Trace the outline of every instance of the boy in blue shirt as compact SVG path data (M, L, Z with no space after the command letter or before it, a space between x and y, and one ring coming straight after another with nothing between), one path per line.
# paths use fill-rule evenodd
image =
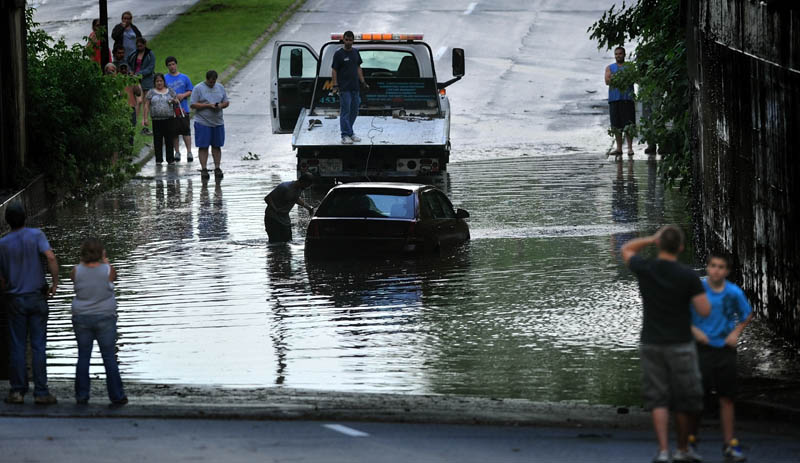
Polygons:
M752 317L752 309L741 288L726 279L730 271L729 260L725 255L711 253L709 257L707 268L707 278L702 282L712 307L711 312L707 318L699 317L692 306L692 330L698 345L699 362L705 394L715 391L719 397L720 417L724 441L723 452L726 461L740 462L745 460L738 441L734 436L734 398L736 394L736 347L740 335ZM693 443L699 423L699 417L694 424L689 443Z

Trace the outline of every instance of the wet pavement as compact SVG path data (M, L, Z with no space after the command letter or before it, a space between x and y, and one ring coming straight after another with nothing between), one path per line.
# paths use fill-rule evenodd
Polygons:
M93 233L105 240L111 261L118 268L119 356L123 378L130 382L297 388L342 391L430 393L629 405L640 403L637 341L640 322L638 286L617 258L622 242L671 222L689 228L686 200L681 193L663 188L654 164L638 156L635 162L612 163L603 154L608 147L602 70L612 57L596 50L583 31L608 7L587 0L556 6L540 1L521 8L517 2L442 2L433 10L412 0L391 11L372 2L344 2L357 14L358 25L407 31L412 11L434 50L460 45L467 50L467 78L447 89L455 112L452 123L453 153L446 190L456 206L469 210L472 242L452 254L414 259L309 263L302 252L306 211L292 211L295 241L286 246L268 246L263 228L263 198L277 183L295 178L294 159L288 136L271 136L265 102L271 44L227 86L232 104L225 112L227 139L223 154L224 180L201 183L198 163L167 166L145 165L140 176L123 187L87 202L67 204L42 224L62 263L62 276L77 262L80 240ZM67 278L50 308L49 375L60 380L73 378L76 353L69 312L72 289ZM339 2L310 1L284 27L276 39L322 43L329 32L349 25ZM759 375L791 376L795 357L784 349L770 347L770 363L750 361ZM754 358L773 342L767 330L750 330L743 336L743 358ZM443 72L450 66L445 51L436 63ZM102 375L97 353L92 365L93 374ZM319 191L306 199L319 201Z
M68 46L76 43L85 43L85 37L92 33L91 24L93 19L99 17L99 6L97 0L33 0L26 3L28 7L36 8L33 20L39 23L41 28L56 40L63 37ZM144 37L150 39L170 23L181 13L198 1L195 0L107 0L107 6L109 30L109 40L111 40L110 33L114 26L119 23L123 11L131 11L134 17L133 24L137 26Z
M109 453L119 462L170 461L281 462L285 461L338 462L509 462L611 462L628 463L648 461L655 451L650 430L624 430L604 428L536 428L512 426L471 426L353 422L175 420L171 421L143 419L6 418L0 421L0 449L12 461L60 461L107 462ZM775 463L796 462L800 446L795 437L758 430L739 435L751 460ZM709 463L723 462L717 442L709 440L699 448Z

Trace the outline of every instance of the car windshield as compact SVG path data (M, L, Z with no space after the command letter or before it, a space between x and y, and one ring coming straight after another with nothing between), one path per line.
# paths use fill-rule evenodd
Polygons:
M415 205L413 192L408 190L380 189L366 189L344 188L346 189L333 190L320 205L315 216L320 217L363 217L380 218L411 219L415 218Z

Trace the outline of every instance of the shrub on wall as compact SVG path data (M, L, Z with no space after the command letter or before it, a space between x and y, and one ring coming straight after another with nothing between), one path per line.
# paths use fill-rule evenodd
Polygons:
M35 169L47 175L49 188L52 192L84 194L124 178L131 170L131 148L129 140L133 133L130 117L131 111L124 92L125 85L130 83L131 78L122 76L104 76L86 48L78 44L68 47L63 40L55 41L33 21L33 8L26 9L27 42L28 88L27 102L29 145ZM118 153L118 162L112 163L112 153Z

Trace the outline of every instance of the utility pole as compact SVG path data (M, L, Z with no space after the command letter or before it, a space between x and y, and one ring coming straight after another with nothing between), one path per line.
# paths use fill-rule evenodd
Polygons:
M109 43L108 38L109 34L108 25L107 2L106 0L99 0L99 11L100 9L99 18L101 27L103 32L100 38L101 71L104 72L106 64L108 64L109 60L108 52L109 48Z

